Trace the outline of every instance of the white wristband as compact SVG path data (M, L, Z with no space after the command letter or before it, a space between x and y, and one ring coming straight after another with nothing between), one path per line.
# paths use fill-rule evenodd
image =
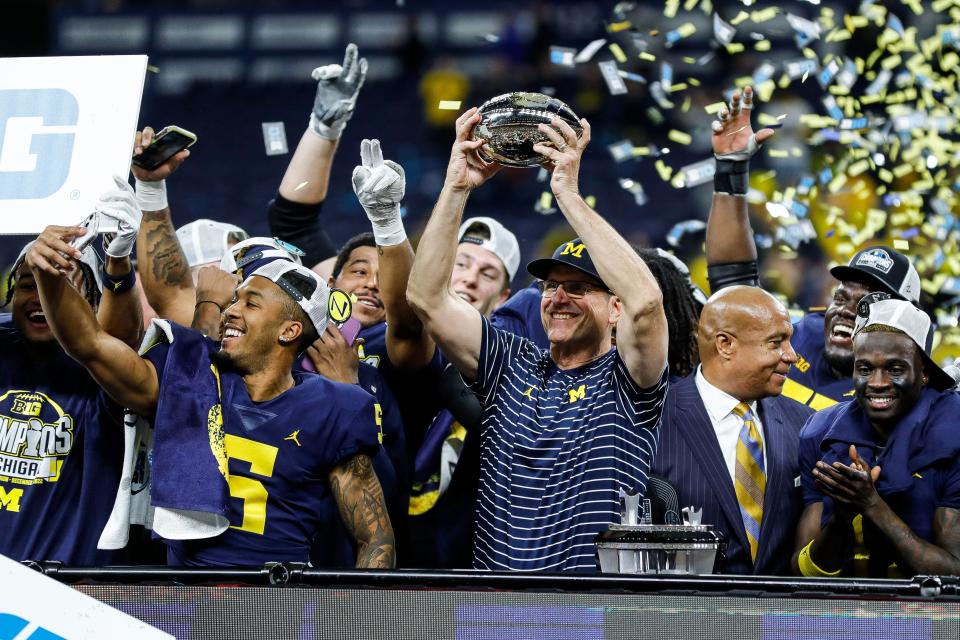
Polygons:
M136 179L135 186L136 197L138 205L142 211L147 211L154 212L163 210L168 208L168 204L165 180L151 182L147 182Z
M400 208L397 204L394 214L384 219L381 213L377 215L381 219L375 220L371 219L372 229L375 239L377 245L383 247L395 246L404 242L407 238L400 212Z

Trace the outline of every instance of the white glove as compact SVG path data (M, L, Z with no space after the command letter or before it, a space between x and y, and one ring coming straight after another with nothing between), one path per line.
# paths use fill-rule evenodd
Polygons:
M326 139L335 140L340 138L348 120L352 117L358 94L365 80L367 69L367 62L365 58L358 59L358 52L355 43L349 43L346 49L343 65L332 64L316 68L312 71L311 77L318 82L318 86L310 122L311 129L321 137Z
M100 196L99 202L95 205L95 209L102 219L108 219L116 222L119 230L114 234L104 234L105 255L116 258L123 258L129 256L135 244L142 217L142 213L133 189L124 179L118 176L113 176L117 189L106 192Z
M361 165L354 168L352 179L354 190L372 225L372 229L378 246L393 246L402 243L406 238L400 212L400 203L405 193L405 173L401 166L390 160L383 161L379 140L370 140L364 139L361 143Z

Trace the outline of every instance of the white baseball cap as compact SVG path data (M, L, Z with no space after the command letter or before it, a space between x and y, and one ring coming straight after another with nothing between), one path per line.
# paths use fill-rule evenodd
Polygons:
M275 259L260 266L247 277L244 282L255 276L267 278L276 284L295 300L311 321L318 336L324 333L328 319L328 307L329 289L323 279L311 270L301 265L288 260L280 259ZM313 285L307 284L305 292L293 284L291 274L296 274Z
M176 232L178 239L185 254L190 267L220 261L228 250L230 246L229 240L232 235L235 240L242 240L248 238L249 234L238 226L206 219L200 219L182 226Z
M857 307L857 318L854 331L854 336L867 327L874 325L882 325L894 328L904 333L921 349L924 362L930 376L930 383L933 388L940 390L951 389L955 384L953 378L934 362L931 358L935 329L928 315L908 301L896 299L886 292L873 292L863 297Z
M495 254L502 262L508 274L509 281L513 280L519 267L520 261L520 251L518 242L514 234L493 218L487 217L472 217L463 222L458 232L458 242L468 242L479 246ZM486 233L489 237L485 238L481 235L467 234L468 229L475 226L480 226L486 229Z
M291 244L272 237L253 237L241 241L229 248L224 254L220 262L221 269L231 273L236 273L242 277L255 271L266 262L277 260L285 260L298 264L302 264L303 251Z

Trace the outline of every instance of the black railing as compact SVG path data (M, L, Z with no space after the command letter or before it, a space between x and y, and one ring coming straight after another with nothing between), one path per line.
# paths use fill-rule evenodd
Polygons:
M515 573L468 571L430 571L322 570L295 563L271 563L260 567L238 568L174 568L163 566L68 567L56 562L27 562L30 566L50 577L66 583L90 582L128 584L133 583L220 584L405 589L434 589L630 593L683 593L701 595L788 596L831 597L960 598L960 578L951 576L919 576L909 579L798 578L762 576L702 575L643 575Z

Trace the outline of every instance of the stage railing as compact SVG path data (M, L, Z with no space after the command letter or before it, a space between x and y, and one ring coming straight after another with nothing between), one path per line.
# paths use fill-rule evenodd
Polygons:
M572 638L719 638L808 639L833 638L960 639L960 578L922 575L909 580L853 579L805 579L780 577L700 576L636 576L420 571L319 570L296 564L269 564L262 567L227 569L186 569L162 567L115 567L79 568L46 562L31 564L45 574L181 638L530 638L547 639Z

